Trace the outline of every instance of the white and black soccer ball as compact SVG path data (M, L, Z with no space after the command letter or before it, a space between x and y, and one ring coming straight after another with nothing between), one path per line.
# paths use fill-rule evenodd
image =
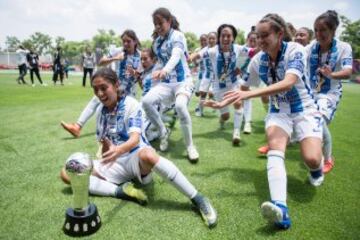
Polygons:
M66 161L65 166L65 170L68 172L79 174L86 173L88 173L92 171L93 165L92 161L89 155L89 154L82 152L78 152L71 154L69 157Z

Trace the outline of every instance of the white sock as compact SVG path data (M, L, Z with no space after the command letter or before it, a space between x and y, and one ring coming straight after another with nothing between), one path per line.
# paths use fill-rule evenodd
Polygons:
M89 102L80 115L77 121L77 122L82 128L86 123L93 115L96 111L97 107L100 106L100 101L95 95Z
M188 180L183 174L172 162L167 159L160 157L158 162L155 166L154 164L153 170L163 178L167 180L177 189L186 196L191 199L197 194L197 190L195 188Z
M331 158L332 154L332 139L331 134L325 121L323 123L323 153L325 160L327 160Z
M246 99L248 100L244 100L244 116L245 122L251 122L252 120L252 100L250 99Z
M188 100L189 100L187 96L183 95L177 95L176 100L175 107L178 114L183 135L186 147L193 145L192 134L192 124L190 115L187 106Z
M243 118L243 108L239 108L241 109L234 109L234 129L239 129L240 131L241 124L242 126Z
M150 91L143 99L142 102L142 106L147 116L147 117L156 128L160 130L161 136L164 136L166 133L166 128L163 121L162 121L160 112L158 110L158 106L157 102L158 100L156 97L158 96L152 96Z
M278 202L285 205L286 207L287 189L287 178L284 160L284 154L282 151L274 150L270 150L267 155L268 159L267 164L267 170L268 180L271 198L272 201Z
M115 192L118 186L112 183L91 175L90 177L89 186L89 192L94 195L105 196L115 196Z

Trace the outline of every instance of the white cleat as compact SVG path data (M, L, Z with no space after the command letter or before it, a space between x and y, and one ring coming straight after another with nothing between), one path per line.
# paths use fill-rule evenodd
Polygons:
M196 147L192 145L187 148L188 158L191 163L197 163L199 159L199 154L196 148L194 148Z
M312 186L317 187L321 185L322 185L322 184L324 181L324 175L323 173L320 177L316 178L313 178L310 174L309 177L309 181Z
M232 142L234 146L235 144L236 146L240 144L241 139L240 134L240 130L238 129L234 129Z
M168 145L169 145L168 141L170 134L171 133L169 129L166 129L166 132L164 136L160 137L160 151L166 151L168 149Z
M246 122L244 125L243 133L244 132L246 134L251 134L252 131L251 122Z

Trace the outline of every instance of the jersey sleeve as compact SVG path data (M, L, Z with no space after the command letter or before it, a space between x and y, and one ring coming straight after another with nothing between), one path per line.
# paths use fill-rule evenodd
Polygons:
M352 69L353 59L352 54L352 50L351 46L347 43L344 43L344 50L341 55L340 58L341 64L341 68L344 69Z
M141 134L142 130L143 122L143 112L141 108L139 103L134 99L127 97L126 112L126 122L128 129L127 131L128 133L129 134L133 132L137 132L137 133Z
M294 74L300 78L300 79L303 77L305 69L306 64L306 59L305 48L299 45L291 49L289 49L289 56L285 74L290 73Z

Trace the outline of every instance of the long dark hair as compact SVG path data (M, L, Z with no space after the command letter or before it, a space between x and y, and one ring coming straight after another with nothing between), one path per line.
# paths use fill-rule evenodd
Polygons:
M160 16L171 23L171 28L172 28L176 30L180 31L180 25L175 16L171 14L171 12L166 8L160 7L153 12L152 16L153 20L154 20L156 16ZM154 39L158 37L158 35L156 32L156 30L155 29L152 35L152 36Z
M285 21L282 17L275 13L271 13L266 15L260 20L259 24L260 23L269 23L271 27L271 29L277 33L281 31L283 32L283 41L287 42L292 41L292 36Z
M120 37L121 37L122 40L124 36L126 36L130 38L134 41L135 41L135 52L136 50L141 48L141 44L135 32L136 31L130 30L132 29L128 29L126 30L122 33Z
M230 28L232 32L233 38L234 39L233 42L234 42L237 36L237 31L235 27L233 25L229 24L223 24L219 26L217 30L217 41L219 45L220 43L220 37L221 33L224 28Z
M329 10L327 11L316 18L315 23L321 20L323 20L329 29L330 29L335 32L337 28L338 27L340 22L339 23L339 18L337 12L333 10Z
M118 82L119 82L117 74L112 69L107 67L103 67L103 68L98 69L94 74L91 79L91 83L93 83L93 82L96 78L101 77L107 81L108 82L115 86L117 83Z

